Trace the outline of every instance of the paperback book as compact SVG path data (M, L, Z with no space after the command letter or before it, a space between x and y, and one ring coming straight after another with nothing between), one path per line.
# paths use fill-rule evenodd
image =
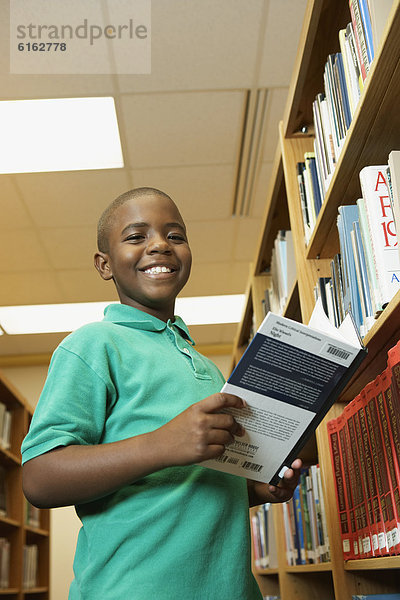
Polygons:
M349 312L337 330L330 322L318 301L308 326L271 313L267 315L240 361L221 391L241 396L248 404L244 409L227 409L246 430L245 436L238 438L226 448L222 456L200 463L204 466L259 481L277 484L312 434L362 361L366 352Z

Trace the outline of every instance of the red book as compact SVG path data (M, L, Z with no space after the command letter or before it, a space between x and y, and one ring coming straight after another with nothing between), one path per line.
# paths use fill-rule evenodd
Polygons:
M356 404L353 400L344 409L344 415L346 423L346 436L348 448L348 452L352 466L350 473L350 479L356 506L356 513L358 536L358 541L360 557L370 557L375 555L372 542L372 529L369 517L367 505L367 493L368 495L366 474L362 472L362 468L357 443L357 435L354 422L354 415L356 411Z
M377 487L380 498L381 508L386 532L388 553L394 554L393 543L391 533L395 522L392 497L391 494L383 444L379 424L379 419L376 404L376 395L379 393L380 381L378 376L376 379L365 386L365 402L364 407L368 425L372 456L374 464Z
M344 475L340 449L338 426L338 419L331 420L327 423L327 427L330 447L332 464L335 483L335 490L339 516L343 554L345 561L354 557L353 548L353 541L350 530L350 521L349 512L346 499Z
M383 555L388 554L388 549L385 525L386 510L383 510L381 504L381 497L378 489L375 465L373 458L367 418L365 410L366 396L366 391L364 387L359 396L358 409L357 413L359 422L363 446L364 458L367 470L368 478L375 521L377 529L378 541L378 549L377 553Z
M355 433L357 450L359 458L361 478L362 478L367 511L368 520L371 534L372 551L374 556L378 556L382 553L379 549L379 534L383 527L379 504L377 500L374 483L374 479L372 465L367 462L366 454L364 448L364 441L359 416L359 412L362 408L362 398L360 394L352 401L354 412L353 417L353 421ZM384 539L383 532L381 537Z
M344 486L346 501L349 513L350 534L352 543L352 558L360 558L360 548L358 540L359 534L358 529L359 525L358 512L356 515L354 496L354 490L352 485L351 470L352 465L351 465L349 453L346 441L346 423L343 414L338 417L338 428L339 442L344 478ZM362 534L360 531L360 541Z
M383 441L391 491L395 518L395 525L391 532L394 550L395 554L400 554L400 493L399 489L400 481L400 468L396 456L395 445L390 426L390 412L388 407L392 402L392 392L391 381L388 368L380 375L380 390L376 398L380 424L381 433Z

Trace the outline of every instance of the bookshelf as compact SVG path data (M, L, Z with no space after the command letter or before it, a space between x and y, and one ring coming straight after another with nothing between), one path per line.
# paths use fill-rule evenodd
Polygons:
M34 524L27 521L27 504L22 491L22 473L20 449L22 441L28 429L32 413L25 400L3 374L0 372L0 400L11 413L11 433L9 450L0 446L0 464L3 481L3 489L6 500L6 508L0 519L0 538L5 538L9 544L9 579L7 587L0 587L0 597L9 600L48 600L49 596L49 510L38 511L35 515L36 519ZM32 580L25 586L26 568L24 561L24 550L26 546L37 547L37 566L36 587Z
M400 131L400 112L398 108L398 92L400 88L400 0L394 0L383 35L352 122L309 244L305 246L301 207L298 190L296 163L303 160L304 153L313 150L313 125L312 104L317 94L323 90L323 71L328 54L340 51L338 33L351 20L348 0L309 0L287 103L279 130L279 139L267 196L262 228L247 287L245 307L235 340L232 367L237 363L248 342L250 331L260 324L262 317L260 307L274 240L279 229L291 229L295 248L297 279L287 303L284 316L307 323L315 303L313 289L318 277L330 276L329 262L340 249L336 221L338 205L353 204L360 195L359 171L367 164L386 164L390 150L399 149ZM345 405L386 366L387 350L400 339L400 291L385 309L364 339L368 356L316 432L315 439L310 441L301 456L306 464L320 463L331 550L331 562L312 565L287 566L282 512L279 504L273 506L279 569L253 569L263 594L280 595L281 600L348 600L354 594L399 592L400 556L395 556L344 561L342 550L326 422L342 413Z

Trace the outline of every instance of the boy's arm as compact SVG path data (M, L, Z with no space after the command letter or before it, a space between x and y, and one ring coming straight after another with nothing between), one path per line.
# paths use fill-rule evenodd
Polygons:
M292 464L290 469L286 471L283 478L278 486L261 483L256 481L248 480L248 484L249 506L255 506L269 502L274 503L287 501L291 498L296 487L298 485L302 463L301 459L296 459Z
M242 408L244 404L242 400L236 396L224 393L217 393L193 405L165 425L154 431L116 442L98 445L72 445L60 447L30 460L23 465L23 488L28 501L41 508L50 508L88 502L107 495L151 473L167 467L193 464L221 455L227 445L233 441L235 435L244 435L244 430L231 416L220 412L223 408L231 407Z

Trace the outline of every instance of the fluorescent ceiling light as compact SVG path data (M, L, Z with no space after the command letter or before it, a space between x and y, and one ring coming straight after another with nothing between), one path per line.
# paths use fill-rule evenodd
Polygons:
M0 307L0 321L1 327L8 335L23 334L33 334L63 332L70 332L87 323L102 320L104 308L111 302L91 302L89 303L78 303L16 306ZM238 323L242 315L244 303L244 295L223 295L186 298L177 298L175 312L189 325L232 323Z
M0 101L0 173L42 172L97 169L120 168L124 166L114 101L113 97L70 98L6 101Z

